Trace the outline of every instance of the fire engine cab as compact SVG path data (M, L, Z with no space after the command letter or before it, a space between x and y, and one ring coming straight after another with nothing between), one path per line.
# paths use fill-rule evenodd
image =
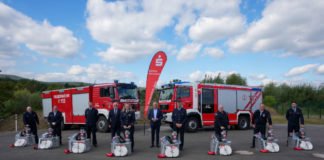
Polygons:
M114 83L106 83L74 88L63 89L59 90L54 90L46 91L42 92L42 96L43 116L46 118L51 111L54 105L58 106L58 110L62 112L64 119L62 123L62 128L66 128L73 124L85 124L85 109L88 108L88 103L92 102L94 107L98 110L99 115L99 119L97 123L97 127L98 131L104 132L108 130L108 126L107 122L108 118L108 114L111 109L113 109L112 105L113 101L119 101L119 108L121 109L124 103L129 103L135 111L136 119L140 119L140 110L139 97L137 87L134 83L118 83L118 81L114 81Z
M172 113L176 105L175 100L179 101L180 100L183 106L187 111L187 130L193 132L200 128L207 126L214 126L214 117L219 105L223 105L226 112L228 113L230 125L236 126L240 129L246 129L250 127L250 123L254 112L262 102L262 88L233 85L215 84L199 83L195 83L176 81L161 86L159 98L159 104L160 108L165 115L164 122L172 124Z

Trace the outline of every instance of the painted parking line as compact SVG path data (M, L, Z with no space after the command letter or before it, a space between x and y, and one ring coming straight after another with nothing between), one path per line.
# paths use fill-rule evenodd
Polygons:
M315 157L324 159L324 154L318 153L313 153L314 158Z
M254 153L254 152L243 150L239 150L234 152L237 154L244 155L253 155Z

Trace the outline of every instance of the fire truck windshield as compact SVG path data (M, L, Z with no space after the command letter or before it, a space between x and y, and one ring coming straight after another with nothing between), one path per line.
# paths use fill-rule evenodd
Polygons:
M137 91L136 87L126 86L119 86L117 87L119 98L124 99L138 99Z
M169 88L161 90L159 100L171 100L171 99L173 95L173 88Z

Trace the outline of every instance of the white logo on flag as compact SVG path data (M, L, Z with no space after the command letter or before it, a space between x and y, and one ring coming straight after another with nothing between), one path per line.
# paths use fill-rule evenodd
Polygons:
M163 58L162 60L161 55L159 55L155 62L155 65L160 67L161 66L163 65Z

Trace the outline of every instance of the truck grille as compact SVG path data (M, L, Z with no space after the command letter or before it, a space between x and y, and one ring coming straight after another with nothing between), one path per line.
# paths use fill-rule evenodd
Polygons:
M164 105L160 105L160 109L163 110L168 110L169 109L169 105L167 104L162 104Z

